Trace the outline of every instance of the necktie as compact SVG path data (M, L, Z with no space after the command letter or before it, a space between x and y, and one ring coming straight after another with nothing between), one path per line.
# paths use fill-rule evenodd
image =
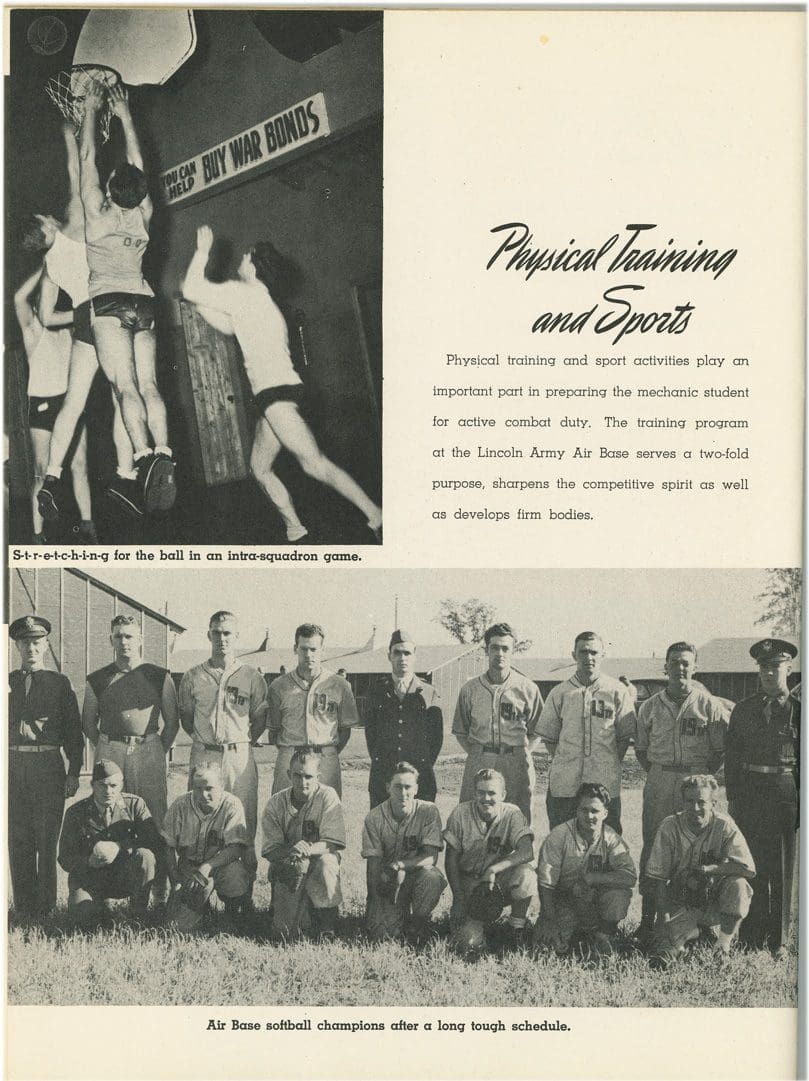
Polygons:
M110 827L112 820L112 808L106 807L104 812L105 822L105 826L107 829Z
M32 685L33 677L33 673L26 671L24 681L24 697L27 699L30 693Z

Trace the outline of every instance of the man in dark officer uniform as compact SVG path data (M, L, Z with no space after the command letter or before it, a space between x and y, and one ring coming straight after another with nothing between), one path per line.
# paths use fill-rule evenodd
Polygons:
M14 621L8 630L20 655L22 667L9 674L9 809L8 832L10 864L15 911L25 915L43 915L55 907L57 890L56 854L65 800L74 796L78 788L83 749L83 739L76 697L68 677L43 667L52 625L40 616L25 616ZM66 776L62 748L68 760L68 771Z
M439 696L431 685L423 682L415 675L415 645L411 636L405 631L396 629L391 636L388 654L392 670L375 688L370 696L364 719L366 740L371 761L369 784L370 806L375 807L388 799L387 785L398 762L405 760L417 767L419 775L417 799L435 801L437 786L433 767L443 742L443 719Z
M787 681L797 649L788 641L766 638L752 646L749 652L759 666L761 691L737 704L731 714L725 746L726 786L730 813L745 835L755 862L754 894L749 914L742 928L741 938L751 945L779 950L785 945L790 926L797 846L801 703L789 693Z

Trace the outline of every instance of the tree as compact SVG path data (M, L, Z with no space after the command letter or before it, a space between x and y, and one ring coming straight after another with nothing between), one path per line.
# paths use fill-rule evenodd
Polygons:
M769 625L771 635L782 634L799 635L801 626L802 590L802 573L800 568L767 568L768 579L766 589L755 599L765 604L763 613L755 620L756 625Z
M441 600L439 606L439 615L434 619L458 641L463 644L474 644L482 642L485 631L495 621L495 608L477 598L471 598L466 601L459 601L453 598ZM515 642L514 651L518 653L524 652L530 648L533 642L529 639Z

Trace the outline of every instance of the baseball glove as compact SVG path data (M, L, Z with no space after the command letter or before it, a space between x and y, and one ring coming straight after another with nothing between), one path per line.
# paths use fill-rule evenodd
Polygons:
M688 872L683 881L681 891L682 900L688 907L705 910L710 906L713 888L715 884L714 877L697 868Z
M380 873L378 885L378 890L379 896L395 903L398 898L400 888L405 879L406 872L402 869L396 870L390 867L383 867Z
M184 932L192 930L202 919L208 909L209 901L215 887L211 878L204 884L196 877L190 877L182 886L180 890L172 894L169 904L168 921L178 930Z
M486 883L478 883L470 893L467 903L467 912L468 918L487 924L495 922L502 914L506 903L500 886L496 882L491 890Z
M273 861L272 868L272 881L280 883L292 891L296 891L305 878L309 868L309 861L289 850Z
M121 851L120 845L115 840L99 840L94 844L91 854L90 862L92 866L97 868L110 866L117 858Z

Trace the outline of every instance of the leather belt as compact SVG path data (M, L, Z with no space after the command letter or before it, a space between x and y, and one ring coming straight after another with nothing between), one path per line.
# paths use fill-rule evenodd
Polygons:
M749 772L772 775L781 775L792 774L794 766L768 766L762 765L746 764L743 768L745 772Z
M219 744L203 743L202 745L206 751L218 752L222 752L225 750L235 750L238 745L235 741L230 743Z
M61 748L55 745L35 744L23 745L9 746L10 752L25 753L59 752Z
M487 744L482 746L482 752L496 755L513 753L519 750L520 748L510 745L503 745Z
M149 740L159 738L159 733L154 733L144 736L137 736L133 735L113 737L104 733L100 733L108 742L119 743L130 745L134 744L137 745L142 744Z

